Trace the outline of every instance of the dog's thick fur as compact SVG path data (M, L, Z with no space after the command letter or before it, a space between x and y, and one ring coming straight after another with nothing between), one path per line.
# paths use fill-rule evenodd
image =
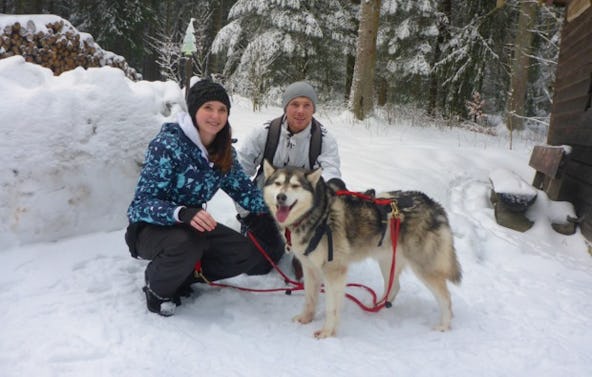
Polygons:
M336 187L328 186L321 176L321 168L311 172L298 168L275 168L265 160L264 165L265 184L264 189L264 198L281 230L289 229L291 236L291 248L302 264L304 275L305 303L302 312L293 319L302 324L312 322L322 282L326 293L326 317L323 327L314 333L315 338L324 338L335 335L339 321L340 309L345 293L347 271L349 263L372 256L379 262L387 293L393 254L390 232L387 224L385 232L385 221L390 221L391 213L386 217L373 202L350 196L339 196L335 194ZM395 275L388 301L392 302L400 289L399 276L404 267L409 266L434 295L438 303L441 314L436 330L445 331L449 329L452 315L450 295L446 280L459 284L462 278L462 273L454 250L452 233L444 209L437 203L421 192L391 191L376 196L397 199L400 209L401 223L397 246ZM304 254L316 230L324 222L331 229L333 244L333 260L328 261L328 242L326 232L316 247L308 255Z

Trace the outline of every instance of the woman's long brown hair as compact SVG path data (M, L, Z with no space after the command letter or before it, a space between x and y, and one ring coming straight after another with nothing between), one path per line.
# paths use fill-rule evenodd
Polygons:
M207 148L210 160L214 163L214 166L220 169L224 173L228 172L232 166L232 151L231 147L232 143L231 132L231 128L229 122L227 122L223 129L218 132L209 147Z

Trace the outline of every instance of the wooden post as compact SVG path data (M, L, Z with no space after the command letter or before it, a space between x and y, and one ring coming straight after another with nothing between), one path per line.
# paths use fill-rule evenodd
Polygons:
M187 97L189 89L190 89L190 82L192 74L192 61L191 57L186 57L184 66L185 72L185 76L184 74L185 80L185 97Z

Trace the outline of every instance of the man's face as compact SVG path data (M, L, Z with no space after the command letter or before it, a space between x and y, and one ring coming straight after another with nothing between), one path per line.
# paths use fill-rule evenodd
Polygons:
M313 115L314 111L314 105L312 101L307 97L296 97L289 102L285 109L288 125L289 130L294 133L297 133L303 130L312 120Z

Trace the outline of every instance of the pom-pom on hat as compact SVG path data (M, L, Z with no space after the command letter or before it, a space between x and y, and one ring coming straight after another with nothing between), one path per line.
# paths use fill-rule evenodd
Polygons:
M230 110L230 101L226 90L219 84L207 79L202 79L193 85L190 89L186 100L188 112L194 123L195 123L195 115L198 109L205 103L209 101L219 101L226 105L229 114Z
M302 81L298 81L291 84L287 87L283 95L282 100L282 108L285 110L287 106L294 98L301 97L305 97L309 98L312 102L314 107L314 111L316 111L317 100L317 96L315 90L311 85L306 82Z

